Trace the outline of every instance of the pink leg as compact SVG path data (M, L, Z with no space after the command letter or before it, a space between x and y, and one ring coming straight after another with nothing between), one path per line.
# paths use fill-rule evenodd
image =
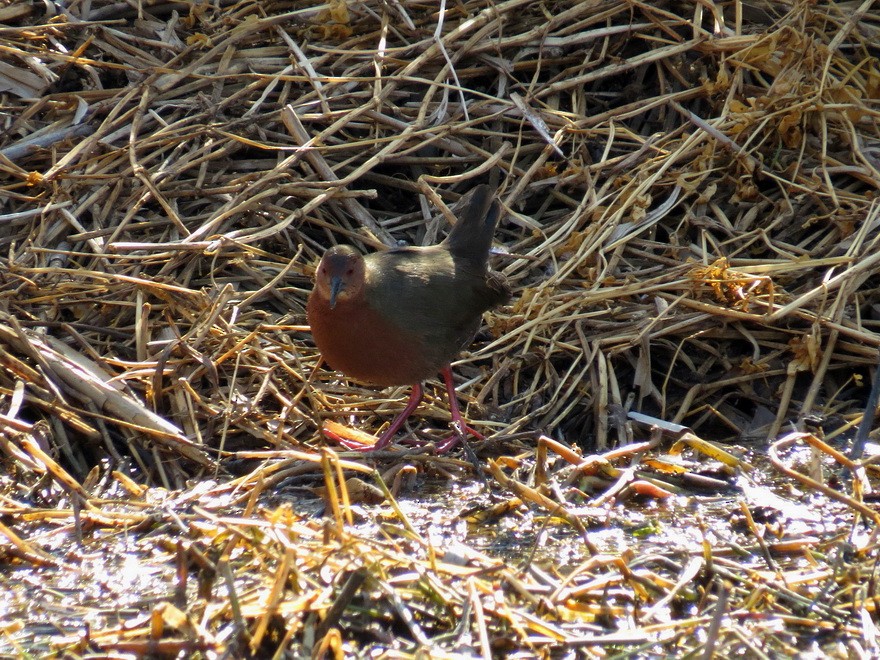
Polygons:
M448 438L437 446L437 453L444 453L452 448L460 442L463 442L468 434L472 435L481 440L485 439L482 435L467 425L461 415L450 365L442 369L441 374L446 385L449 403L450 412L452 419L453 435Z
M421 384L418 383L413 385L410 397L406 406L402 412L397 416L375 444L371 446L366 446L340 438L336 438L340 443L349 449L366 452L380 450L390 444L393 438L405 421L417 408L423 397L423 389Z
M438 444L436 449L437 453L445 453L464 440L469 434L483 441L484 436L466 424L461 414L450 367L446 366L440 372L446 385L453 430L453 434ZM415 411L423 397L423 386L418 383L413 385L410 397L403 411L397 416L375 444L371 446L362 444L331 434L334 439L348 449L364 452L376 451L384 448L389 445L408 417Z

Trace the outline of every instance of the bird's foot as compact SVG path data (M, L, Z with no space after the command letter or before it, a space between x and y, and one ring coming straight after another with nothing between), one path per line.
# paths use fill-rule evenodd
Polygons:
M373 451L377 449L381 449L384 445L379 445L382 439L368 433L331 421L325 421L322 427L322 431L324 436L350 450L365 452Z
M454 421L451 425L454 431L452 435L444 439L436 448L436 453L441 454L447 452L461 442L463 445L468 435L472 436L479 440L485 440L485 437L480 433L466 424L462 421Z
M331 421L325 421L322 427L323 435L349 450L366 453L382 449L391 444L394 437L386 432L380 437ZM435 453L444 454L466 440L467 436L471 436L479 440L486 440L483 435L466 424L453 421L452 426L454 433L436 444Z
M378 439L372 435L349 428L337 423L328 421L324 423L323 428L325 435L335 440L348 449L363 452L369 452L383 449L391 443L405 421L417 407L423 396L423 386L419 383L412 385L412 390L408 401L404 409L392 422Z
M389 427L380 437L331 421L325 421L322 428L324 436L350 450L365 453L381 450L392 444L398 429ZM411 442L409 444L419 445L425 443Z

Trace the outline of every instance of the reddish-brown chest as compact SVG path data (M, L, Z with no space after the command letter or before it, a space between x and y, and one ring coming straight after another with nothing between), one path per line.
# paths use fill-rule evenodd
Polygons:
M392 323L359 299L339 301L332 310L327 300L314 292L308 300L307 313L313 337L327 363L333 368L356 380L383 386L414 384L435 376L445 364L434 364L418 336Z

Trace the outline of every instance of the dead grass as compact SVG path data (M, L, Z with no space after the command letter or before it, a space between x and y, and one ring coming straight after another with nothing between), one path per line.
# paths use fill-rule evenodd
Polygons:
M176 596L135 609L124 628L96 618L88 635L65 635L55 646L75 655L97 649L139 655L354 652L374 647L483 655L577 650L577 654L786 653L806 649L823 630L843 648L875 652L872 568L877 516L863 500L873 475L834 450L861 421L878 346L878 126L880 18L870 3L694 3L474 1L439 4L385 3L71 3L67 15L43 16L44 5L0 3L0 442L4 555L15 567L68 566L72 560L42 538L60 529L94 551L109 536L153 530L137 544L152 565L214 576L202 592L174 573ZM734 544L709 537L681 564L627 551L595 555L558 574L512 567L471 547L443 553L376 484L402 489L413 476L472 476L469 461L402 449L367 458L325 450L319 431L323 418L351 418L372 431L403 405L402 390L377 394L319 368L302 311L315 262L330 243L351 242L368 251L398 242L434 243L448 228L438 209L485 179L497 184L507 214L496 237L505 254L493 259L516 290L512 305L487 315L485 331L456 367L467 417L491 439L478 447L493 485L567 528L591 551L589 515L629 491L660 498L671 480L634 472L628 462L656 454L633 410L659 422L677 438L773 442L776 470L794 470L785 451L810 446L839 476L797 482L842 518L823 538L807 540L754 521L748 498L738 501L751 545L742 562ZM266 499L268 492L292 481L325 489L326 519ZM45 647L34 620L12 610L2 633L14 648ZM438 438L449 417L438 386L413 425ZM356 525L348 498L387 501L373 528ZM722 486L745 468L701 443L698 449L725 464ZM778 541L788 559L755 572L752 553L767 559ZM598 460L570 453L572 445L613 452ZM846 537L853 554L831 552ZM392 642L376 631L394 625Z

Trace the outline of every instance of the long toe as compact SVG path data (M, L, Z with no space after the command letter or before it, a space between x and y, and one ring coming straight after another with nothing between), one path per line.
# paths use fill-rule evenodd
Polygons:
M464 425L464 429L462 433L457 431L442 441L436 448L436 453L440 454L448 452L450 450L460 443L464 443L468 435L472 436L480 440L485 440L485 437L479 432L467 425ZM455 428L458 426L454 424L453 427Z

